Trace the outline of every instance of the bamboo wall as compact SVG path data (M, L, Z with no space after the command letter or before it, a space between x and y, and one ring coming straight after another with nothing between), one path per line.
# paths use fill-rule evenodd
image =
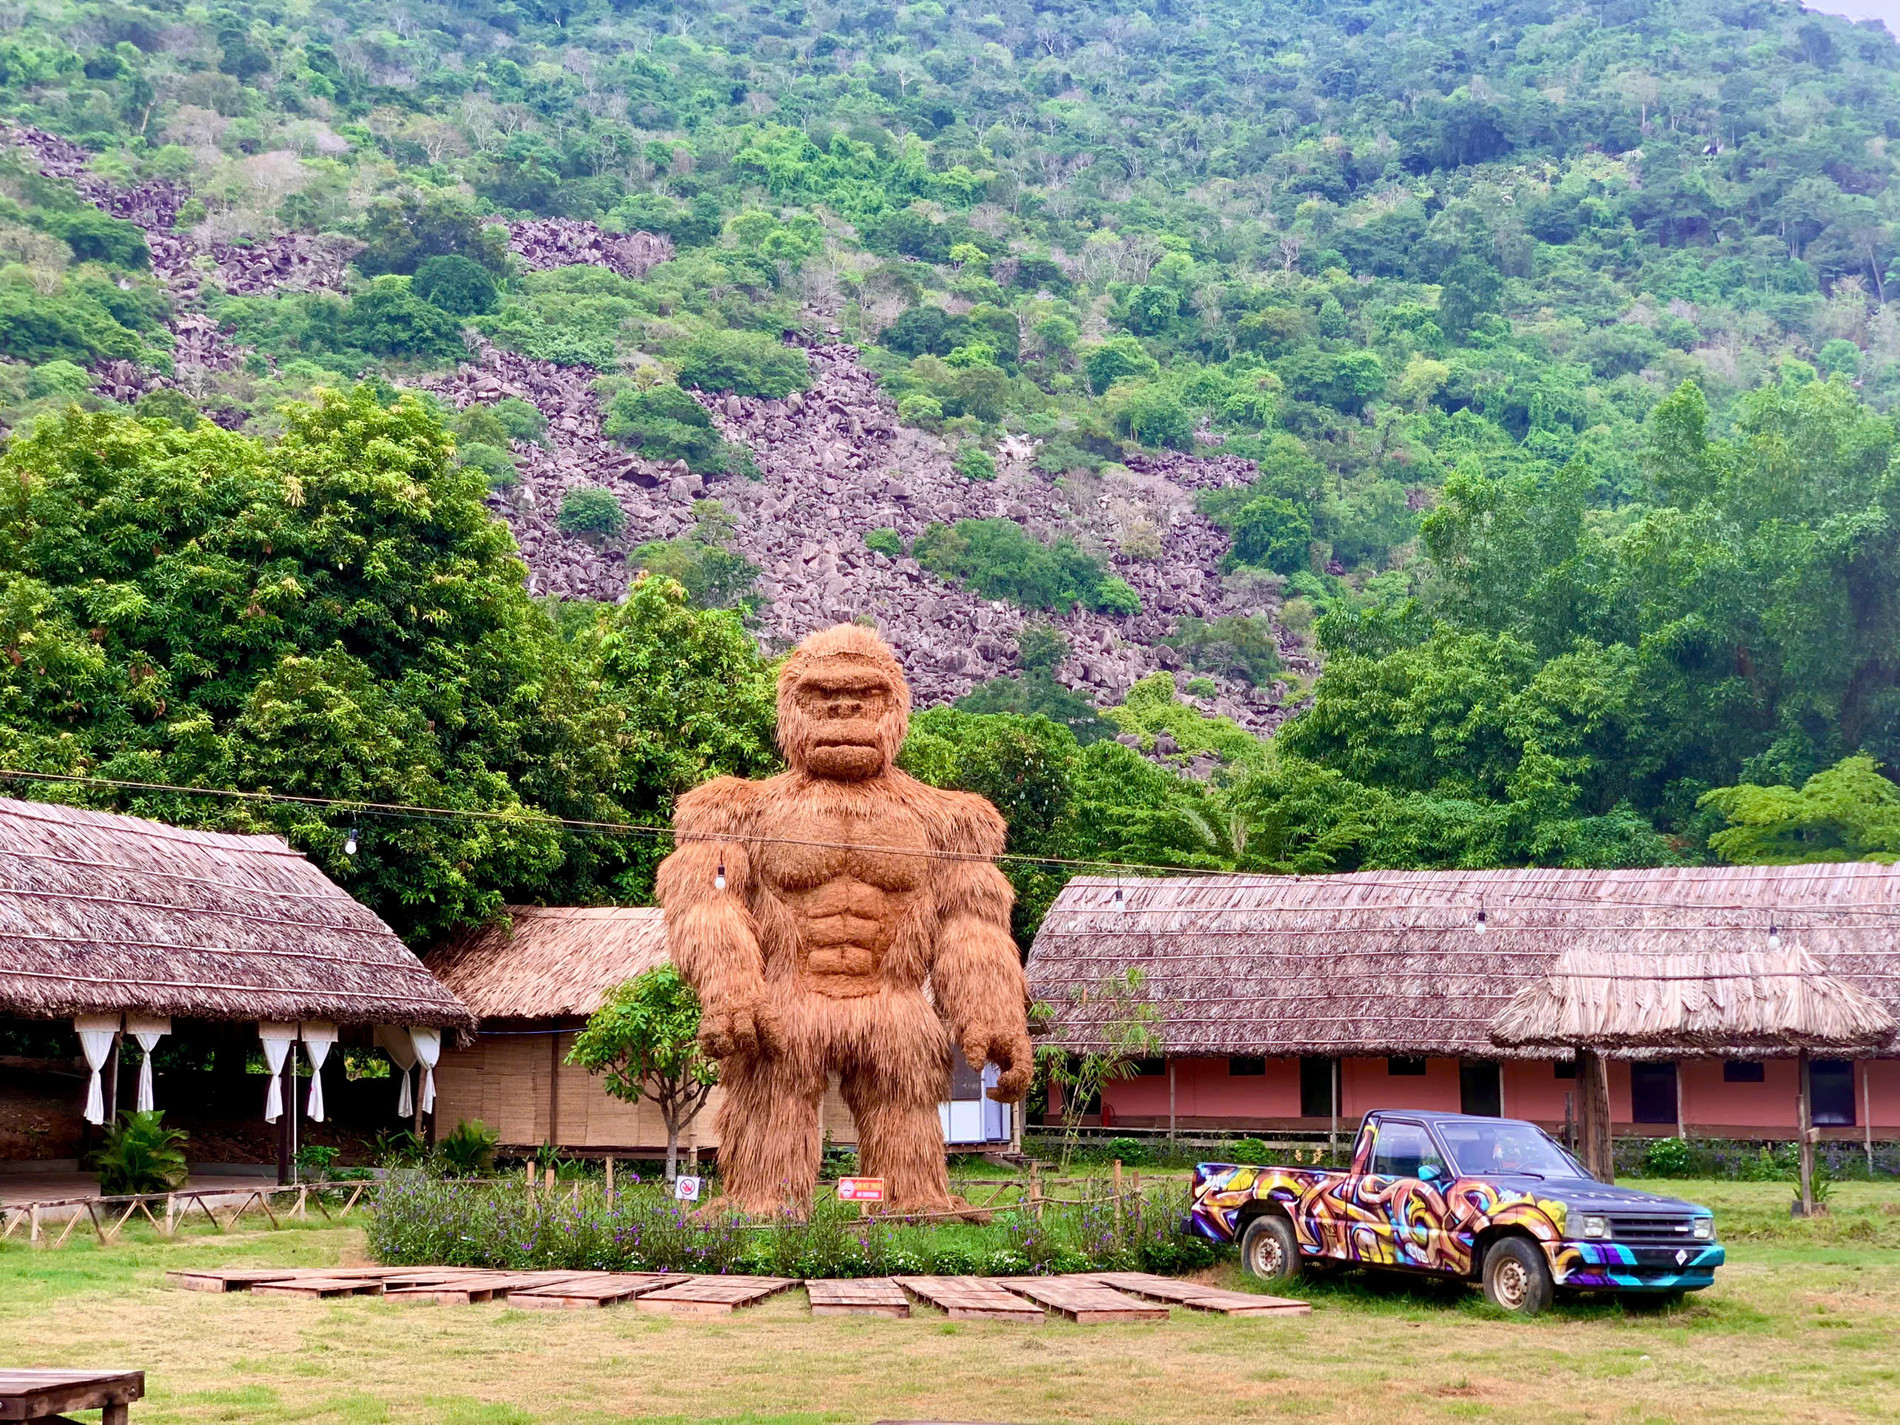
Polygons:
M574 1033L483 1034L468 1050L445 1046L436 1072L438 1132L447 1132L460 1119L480 1119L498 1133L505 1148L535 1147L547 1142L575 1151L639 1150L664 1151L665 1131L658 1109L649 1102L627 1103L606 1094L601 1078L562 1062L573 1046ZM825 1095L821 1122L835 1144L856 1144L856 1127L834 1084ZM681 1136L681 1147L717 1148L713 1119L722 1095L716 1087L703 1112Z

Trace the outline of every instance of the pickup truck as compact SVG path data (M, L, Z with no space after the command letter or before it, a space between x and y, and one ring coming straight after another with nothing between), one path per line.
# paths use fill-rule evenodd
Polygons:
M1642 1294L1652 1301L1707 1287L1725 1258L1708 1209L1682 1200L1601 1183L1544 1131L1525 1121L1425 1111L1382 1110L1365 1115L1348 1170L1201 1163L1192 1178L1188 1230L1218 1242L1239 1244L1245 1270L1260 1279L1286 1283L1307 1267L1349 1265L1432 1274L1481 1283L1487 1299L1508 1312L1530 1315L1549 1305L1557 1291Z

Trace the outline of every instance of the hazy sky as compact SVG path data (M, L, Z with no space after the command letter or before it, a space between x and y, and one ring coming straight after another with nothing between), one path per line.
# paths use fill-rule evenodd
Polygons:
M1881 19L1892 34L1900 35L1900 0L1824 0L1824 3L1808 4L1806 8L1844 16L1852 20Z

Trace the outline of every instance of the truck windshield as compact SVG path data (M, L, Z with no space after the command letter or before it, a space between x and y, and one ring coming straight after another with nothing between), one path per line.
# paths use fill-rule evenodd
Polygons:
M1502 1174L1524 1174L1542 1177L1587 1177L1581 1167L1557 1144L1531 1123L1471 1120L1438 1123L1437 1128L1461 1175Z

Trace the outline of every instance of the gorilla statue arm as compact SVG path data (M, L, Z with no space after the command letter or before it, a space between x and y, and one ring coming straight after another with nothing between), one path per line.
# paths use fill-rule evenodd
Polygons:
M984 858L949 860L938 872L938 933L931 978L935 1004L970 1066L979 1070L988 1061L1002 1072L988 1096L998 1102L1018 1102L1028 1090L1034 1067L1031 1047L1023 1027L1027 992L1019 953L1009 930L1014 888L990 860L1005 849L1002 817L984 800L964 793L949 793L954 800L948 849L957 855Z
M681 797L676 813L677 849L661 863L656 891L665 913L671 956L680 973L697 991L702 1005L701 1040L709 1056L719 1060L736 1053L752 1055L777 1046L778 1024L766 1003L762 956L757 925L747 906L747 891L752 871L750 851L744 840L722 840L740 831L753 787L740 779L722 776ZM725 885L718 885L722 867Z

